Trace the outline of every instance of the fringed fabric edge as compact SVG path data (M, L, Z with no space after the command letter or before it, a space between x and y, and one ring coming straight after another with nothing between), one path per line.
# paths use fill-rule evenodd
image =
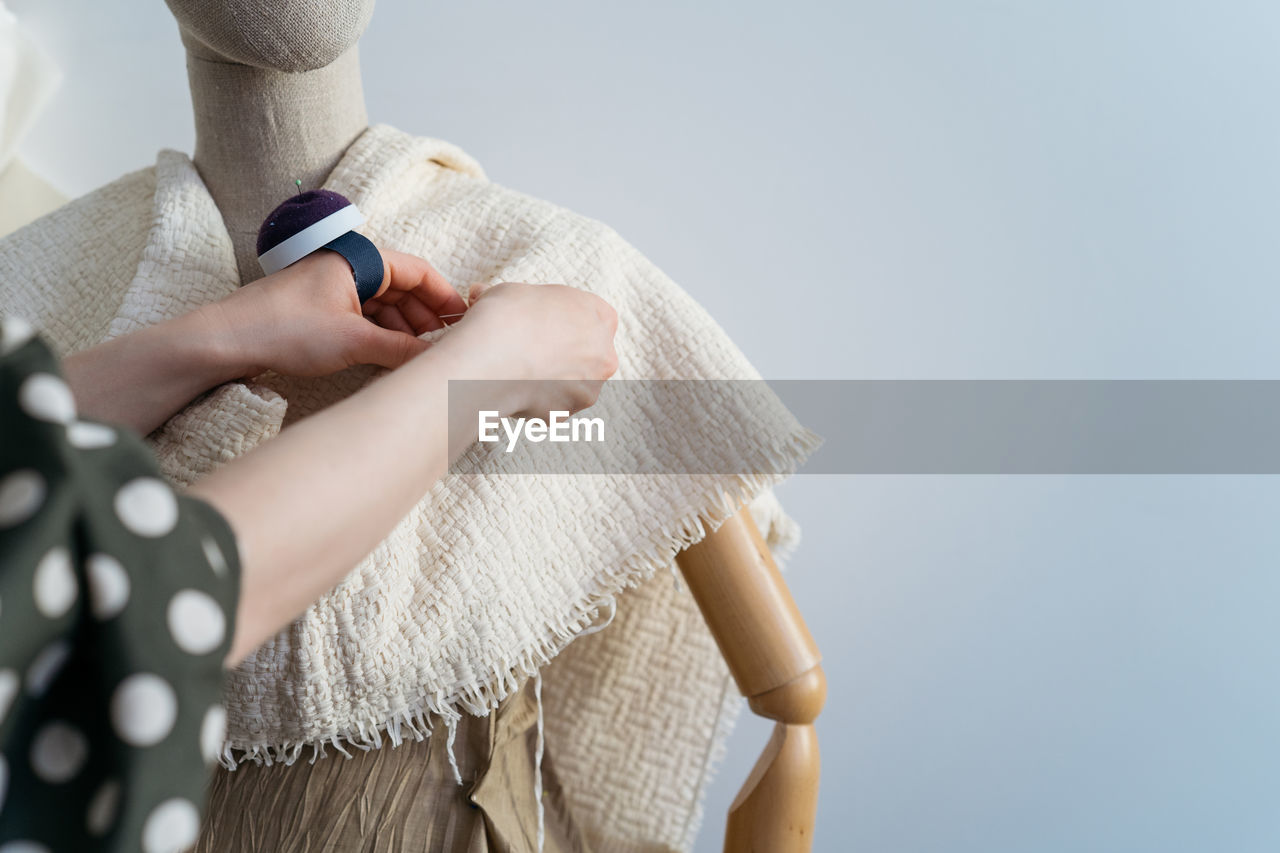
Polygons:
M432 735L431 715L439 717L452 734L463 714L485 717L579 636L589 633L604 611L612 611L617 595L646 581L662 569L672 567L677 554L706 537L758 495L784 479L821 445L823 438L801 426L780 450L785 474L735 474L731 486L704 493L701 503L690 505L643 550L637 551L624 561L618 571L605 575L616 583L588 598L559 623L547 626L548 634L537 647L526 650L514 664L495 667L487 680L466 685L452 696L424 696L419 702L383 717L359 719L353 728L301 741L239 743L227 738L217 761L229 771L244 763L292 765L308 746L312 751L310 762L327 757L327 746L348 758L353 757L346 747L367 751L383 747L385 738L393 748L406 741L405 729L419 742ZM709 767L718 762L719 755L709 755ZM789 554L783 552L776 559L785 559ZM452 763L452 736L449 745Z

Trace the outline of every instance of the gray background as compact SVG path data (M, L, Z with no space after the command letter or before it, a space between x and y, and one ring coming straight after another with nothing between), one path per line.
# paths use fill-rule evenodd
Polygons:
M708 307L768 378L1277 378L1277 258L1280 9L1271 3L919 0L872 3L428 3L382 1L362 46L371 117L462 144L500 181L610 222ZM780 493L807 533L790 578L826 656L832 692L821 726L825 762L816 849L906 853L917 851L1274 851L1280 848L1279 647L1276 630L1279 483L1250 477L918 477L798 478ZM152 162L159 146L191 150L192 134L181 48L163 4L20 0L11 3L68 72L64 90L23 148L27 161L71 194ZM721 816L766 738L766 726L743 719L711 795L699 851L718 850Z

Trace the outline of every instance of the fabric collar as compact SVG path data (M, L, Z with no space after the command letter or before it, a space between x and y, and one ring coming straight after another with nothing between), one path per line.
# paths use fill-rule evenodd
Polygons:
M233 245L221 214L189 155L166 148L159 152L155 167L156 186L152 214L152 224L134 277L110 325L109 339L176 317L198 307L225 298L239 287L240 281ZM483 179L486 175L479 163L455 145L441 140L413 136L386 125L376 125L365 130L349 147L325 183L325 187L341 193L365 211L371 211L368 228L378 232L377 211L384 209L383 196L396 192L400 177L422 167L452 170Z

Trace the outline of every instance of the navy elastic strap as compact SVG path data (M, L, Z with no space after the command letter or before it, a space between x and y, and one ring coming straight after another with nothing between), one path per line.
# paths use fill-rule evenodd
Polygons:
M325 244L322 248L334 251L343 256L351 266L359 300L362 305L379 290L382 284L384 275L384 265L382 257L374 244L364 236L354 231L350 231Z

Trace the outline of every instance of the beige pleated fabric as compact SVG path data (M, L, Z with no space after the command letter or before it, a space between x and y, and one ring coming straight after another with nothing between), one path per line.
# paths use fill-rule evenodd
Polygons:
M312 763L298 762L291 766L246 764L233 771L219 768L211 780L209 809L195 853L223 853L227 851L272 851L276 853L534 853L537 849L538 808L535 797L537 706L530 680L487 717L466 717L458 724L452 750L462 782L458 782L450 762L450 748L442 719L434 719L441 736L368 751L355 750L349 760L336 753ZM591 853L570 815L556 773L553 756L547 750L541 760L546 853Z

